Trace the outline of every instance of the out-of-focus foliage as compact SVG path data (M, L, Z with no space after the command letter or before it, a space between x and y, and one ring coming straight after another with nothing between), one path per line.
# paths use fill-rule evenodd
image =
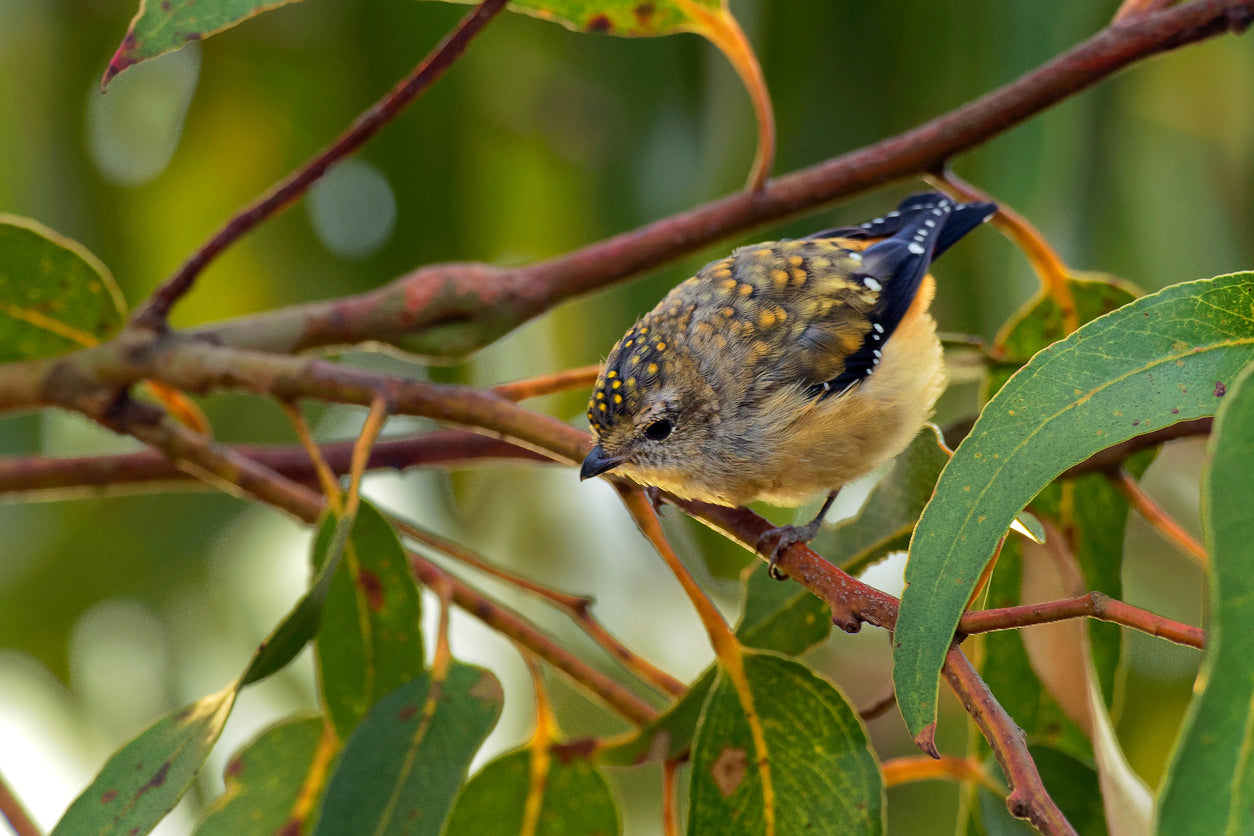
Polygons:
M174 319L181 326L374 287L418 265L455 258L517 263L550 256L724 194L742 185L756 141L748 96L726 61L697 36L628 40L582 35L518 14L495 21L458 66L408 113L292 211L249 236L212 265ZM204 43L127 70L102 97L96 85L135 10L134 0L0 0L0 211L30 217L83 244L110 266L126 298L139 301L232 211L324 145L410 68L466 11L458 5L337 0L287 6ZM273 514L222 496L190 493L0 506L0 769L49 825L111 752L163 713L218 688L305 587L305 542ZM1249 267L1254 261L1254 43L1248 37L1218 39L1134 68L956 160L957 171L1032 218L1071 264L1124 276L1145 290ZM759 2L731 4L759 55L776 107L781 173L901 131L1017 76L1104 25L1116 4L1047 4L1034 0L804 4ZM540 579L599 597L597 611L625 639L682 676L697 675L710 659L691 615L648 551L633 539L603 486L576 486L573 472L521 469L367 482L382 502ZM457 368L406 371L448 380L492 382L596 361L628 324L713 252L558 309ZM1155 785L1190 690L1197 655L1129 639L1128 665L1113 709L1134 767ZM943 329L991 336L1035 287L1021 256L988 233L946 256L935 310ZM1126 596L1149 609L1198 623L1199 574L1136 527L1128 533L1139 560ZM87 453L120 443L60 414L0 418L0 453ZM882 696L890 680L881 635L828 647L813 658L860 705ZM264 403L223 395L205 403L217 433L226 440L291 440L283 415ZM930 832L958 806L952 786L914 785L890 791L890 833ZM314 700L303 678L281 673L248 711L242 695L231 751L271 718ZM1199 457L1195 449L1160 461L1148 480L1175 514L1190 519ZM778 238L873 215L913 183L752 235ZM529 721L525 699L508 701L492 752L516 745ZM914 752L891 714L868 725L877 752ZM467 629L460 657L499 663L510 651ZM604 716L559 690L568 729L597 728ZM549 398L543 406L564 419L582 415L583 392ZM945 398L939 421L971 412L975 393L958 389ZM355 430L338 410L325 410L321 433L342 436ZM218 768L200 777L205 799L219 792ZM941 733L960 746L961 723L941 723ZM120 681L129 683L126 700L102 700ZM638 788L616 774L630 803ZM362 363L400 365L395 358L365 357Z

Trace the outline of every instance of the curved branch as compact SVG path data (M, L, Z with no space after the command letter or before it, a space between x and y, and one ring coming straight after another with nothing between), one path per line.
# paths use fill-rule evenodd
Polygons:
M507 0L482 0L412 73L395 86L386 96L360 116L348 130L331 145L227 221L213 236L199 247L177 271L163 283L135 313L131 321L134 326L154 330L163 330L166 326L166 318L173 305L191 289L197 277L214 258L246 233L268 218L280 212L301 196L334 165L353 153L375 135L440 78L465 50L471 41L507 4Z
M784 219L890 182L941 170L949 158L978 145L1139 60L1225 33L1244 31L1254 17L1254 0L1196 0L1110 25L1092 37L1005 86L898 136L769 181L761 191L737 193L555 258L512 270L464 262L423 267L368 293L287 308L199 329L201 335L232 345L286 352L379 340L420 355L446 358L471 352L562 301L655 268L736 234Z

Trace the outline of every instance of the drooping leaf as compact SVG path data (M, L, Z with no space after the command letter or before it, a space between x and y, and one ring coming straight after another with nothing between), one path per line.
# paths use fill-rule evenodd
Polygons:
M500 714L503 697L499 682L490 672L452 661L443 679L436 670L425 672L379 700L361 722L346 743L327 788L315 833L328 835L352 833L440 835L470 762Z
M101 82L103 88L121 71L140 62L179 48L187 43L200 40L230 28L246 19L299 0L140 0L139 10L131 21L121 44L110 61Z
M323 702L340 738L344 740L377 699L418 675L424 667L420 594L408 570L406 555L391 524L370 503L362 502L339 568L330 582L316 649Z
M1085 579L1085 588L1122 599L1121 571L1127 504L1104 476L1093 475L1047 486L1032 502L1032 509L1064 530ZM1000 631L984 636L981 672L991 690L1028 736L1029 741L1059 748L1074 757L1092 762L1093 753L1087 737L1064 713L1037 676L1025 651L1022 631ZM997 336L993 352L999 359L992 364L987 380L986 393L994 393L1038 351L1066 336L1062 313L1054 297L1042 291L1010 319ZM1088 278L1071 280L1067 287L1081 325L1134 300L1138 290L1123 282ZM1009 537L987 588L988 607L1006 607L1039 601L1039 596L1026 601L1021 594L1023 539ZM1091 619L1088 624L1090 648L1103 694L1112 695L1121 650L1122 636L1119 626ZM1136 475L1144 471L1153 454L1145 453L1125 463ZM1089 789L1097 795L1095 783Z
M175 805L194 779L219 736L234 703L239 683L233 683L226 688L163 717L114 754L97 777L71 805L53 830L53 836L78 836L85 834L133 836L150 832Z
M467 784L458 797L445 836L510 836L528 832L536 836L610 836L621 832L621 822L616 802L606 777L589 759L586 752L557 746L540 756L530 747L505 754L485 766Z
M324 745L325 720L320 716L303 716L285 720L264 731L231 759L224 772L225 791L208 810L195 832L197 836L236 836L253 833L282 833L294 836L308 832L313 807L301 795L310 782L319 783L319 769L326 769L319 752Z
M107 268L87 250L32 220L0 214L0 362L53 356L96 344L116 331L125 320L125 306L121 294Z
M243 676L241 684L246 685L270 676L290 663L317 633L321 624L324 604L333 578L340 563L353 523L352 517L339 517L329 514L324 517L314 544L314 564L321 567L315 575L310 588L268 638L258 649Z
M884 831L884 790L878 765L856 712L837 689L800 662L770 653L750 652L744 655L744 670L753 698L755 716L749 716L725 672L721 672L704 708L693 744L688 825L689 834L763 834L771 821L777 834L807 833L876 834ZM766 750L760 752L751 724L759 723Z
M310 588L254 654L243 674L226 688L166 716L114 754L99 775L66 812L56 830L61 834L98 833L140 834L149 832L175 805L202 766L222 730L240 688L269 676L288 665L317 631L326 594L352 524L352 518L329 515L324 519L315 547L326 555Z
M1211 562L1208 652L1200 677L1206 689L1194 700L1182 727L1159 800L1158 832L1164 834L1188 832L1222 834L1250 833L1254 800L1254 636L1254 566L1250 559L1254 533L1254 481L1250 477L1254 464L1254 368L1248 367L1222 401L1209 444L1209 465L1203 481L1202 504L1206 543Z
M1221 395L1254 353L1254 275L1245 273L1177 285L1136 301L1087 325L1036 355L991 400L941 476L936 493L916 528L895 637L894 678L899 706L912 734L918 735L934 720L939 674L953 631L980 575L1015 515L1054 477L1102 449L1148 431L1188 419L1213 414Z
M827 638L831 630L830 608L807 590L795 583L777 581L769 577L766 565L756 560L744 573L745 601L741 619L736 628L736 637L746 646L793 655L801 653ZM605 763L636 764L647 756L656 756L660 750L670 757L682 753L690 745L702 708L715 678L716 668L712 665L692 684L684 695L658 717L625 742L600 754Z

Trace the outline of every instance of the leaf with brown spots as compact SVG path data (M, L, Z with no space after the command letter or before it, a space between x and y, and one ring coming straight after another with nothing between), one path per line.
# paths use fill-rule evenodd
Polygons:
M1230 382L1254 357L1254 273L1240 273L1176 285L1139 299L1089 323L1035 355L992 398L942 474L935 493L914 532L895 637L893 674L899 706L912 736L934 723L940 672L957 623L998 542L1018 512L1063 471L1106 448L1149 431L1184 420L1213 415L1224 399L1214 397L1215 381Z
M179 48L188 42L200 40L228 29L249 18L299 0L159 0L141 0L139 9L131 22L120 46L110 61L101 81L102 89L121 71L142 61Z
M119 329L125 317L125 303L108 269L84 248L31 220L0 214L0 361L20 360L52 356L96 344Z
M323 717L306 715L287 719L265 730L233 757L224 771L225 791L210 807L196 829L196 836L237 836L249 833L289 833L294 835L309 832L316 801L326 780L331 758L337 750L333 734L329 733Z
M378 698L423 672L424 666L420 595L409 571L406 555L392 526L371 504L362 502L339 570L331 582L317 644L317 657L323 701L340 739L345 739Z
M53 830L53 836L73 836L86 833L102 836L147 833L172 809L194 779L219 736L233 705L237 692L237 682L226 688L169 714L156 722L111 757L95 780L71 805Z
M688 834L720 833L726 836L805 833L877 834L884 831L884 790L878 766L857 713L836 688L799 661L767 652L748 652L743 656L745 677L753 698L753 716L746 713L740 696L722 671L704 707L692 749ZM759 751L751 726L759 723L766 751Z
M416 677L380 699L362 720L346 743L330 779L314 834L331 836L352 833L439 835L465 778L470 761L495 723L504 699L499 683L490 672L453 661L442 679L436 670Z

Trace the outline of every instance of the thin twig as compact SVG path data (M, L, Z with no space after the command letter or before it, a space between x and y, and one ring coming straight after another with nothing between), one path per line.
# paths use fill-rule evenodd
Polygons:
M1026 257L1041 282L1059 309L1065 334L1070 334L1080 326L1075 300L1068 281L1071 272L1058 254L1034 225L1002 200L997 200L998 212L989 222L1010 239ZM992 197L970 184L946 167L928 179L935 184L942 187L964 200L971 201L993 201Z
M1113 486L1150 526L1166 540L1174 545L1204 568L1209 565L1209 558L1204 547L1169 514L1145 492L1135 478L1125 469L1121 467L1114 470L1107 471L1107 475Z
M896 705L896 694L894 689L890 687L885 694L880 697L870 704L858 710L859 716L863 721L869 721L877 718L888 712L892 707Z
M0 814L13 830L16 836L42 836L40 830L12 790L4 776L0 773Z
M346 132L330 145L229 220L141 305L132 318L133 326L151 330L164 330L170 308L191 289L197 277L212 260L244 234L290 205L329 169L362 146L440 78L466 49L471 41L507 4L507 0L482 0L411 74L399 83L382 99L361 115Z
M7 499L43 498L62 499L84 493L97 497L106 489L111 493L134 492L144 488L165 489L182 481L181 491L193 488L191 475L178 470L168 458L153 449L134 452L80 457L54 457L38 456L0 457L0 492ZM511 461L554 464L554 459L503 440L461 430L438 430L412 436L380 440L372 450L368 466L371 470L386 469L401 471L414 467L467 467L488 462ZM317 487L318 479L306 451L300 445L232 445L227 448L237 455L253 460L302 485ZM323 457L335 475L347 474L352 448L351 440L320 444Z
M1040 603L968 612L963 615L959 625L959 634L968 635L1054 622L1081 617L1089 617L1133 628L1153 636L1200 649L1205 648L1205 633L1202 629L1163 617L1110 597L1100 592L1090 592L1076 597Z
M565 370L550 374L503 384L493 387L494 393L513 401L519 401L578 388L591 388L600 370L600 364Z
M925 756L914 755L890 759L884 762L882 768L885 786L890 787L919 781L932 780L973 781L981 784L1001 797L1006 797L1007 789L992 778L979 761L970 758L949 756L936 759Z
M232 453L212 441L168 420L155 420L147 411L121 408L110 419L110 425L156 447L215 484L227 481L253 497L282 509L308 523L317 522L323 510L324 500L316 492L285 479L277 473ZM412 571L427 587L448 589L454 604L523 645L569 676L574 683L637 725L646 724L657 716L657 710L610 677L585 663L518 614L494 601L420 555L411 552L408 556Z
M670 697L677 697L688 691L685 684L633 652L607 630L591 612L592 598L555 590L494 565L469 548L404 521L393 519L393 523L403 535L433 548L466 565L543 599L564 612L570 618L609 655L654 689Z

